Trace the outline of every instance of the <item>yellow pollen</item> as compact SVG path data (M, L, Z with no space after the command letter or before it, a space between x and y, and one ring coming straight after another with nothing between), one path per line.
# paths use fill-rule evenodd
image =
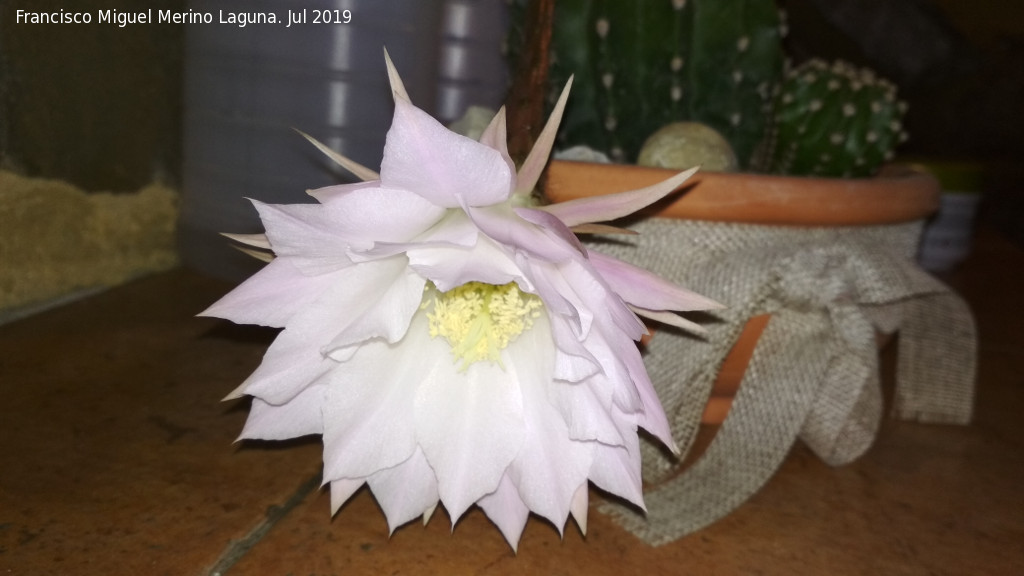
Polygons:
M426 288L422 308L427 310L430 337L444 337L450 344L454 358L462 363L459 371L466 371L472 363L484 360L492 361L504 369L499 353L526 330L532 327L534 319L540 316L543 305L539 297L521 291L515 283L495 285L478 282L471 282L442 293L431 285Z

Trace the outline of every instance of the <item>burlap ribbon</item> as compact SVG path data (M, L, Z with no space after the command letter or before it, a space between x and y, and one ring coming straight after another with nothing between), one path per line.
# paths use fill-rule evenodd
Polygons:
M733 224L652 218L632 225L641 235L623 240L594 241L593 247L651 270L730 306L704 324L710 333L703 340L663 327L647 346L647 365L682 450L692 446L710 390L723 360L750 316L773 314L755 350L729 414L708 449L695 464L680 473L679 462L651 443L643 446L647 515L617 503L602 503L601 510L653 546L667 543L716 521L747 500L773 475L798 437L831 466L845 464L864 454L874 440L883 410L875 333L901 332L893 414L924 422L968 423L972 412L976 349L974 325L969 309L957 295L916 266L914 259L921 223L862 227L803 228Z

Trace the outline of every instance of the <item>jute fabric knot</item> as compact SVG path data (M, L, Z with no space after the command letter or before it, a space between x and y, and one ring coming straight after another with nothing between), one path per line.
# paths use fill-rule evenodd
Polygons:
M813 228L735 224L650 218L632 225L639 237L594 240L592 247L644 267L729 306L703 322L709 335L698 338L661 326L646 349L647 366L672 425L676 444L688 451L700 426L700 419L719 368L749 317L767 313L773 315L759 340L728 415L708 449L695 464L680 473L679 461L649 442L642 447L647 515L616 503L602 503L601 510L653 546L667 543L716 521L747 500L773 475L798 437L829 465L843 465L862 455L874 440L883 410L875 333L901 332L894 411L897 417L929 422L968 423L972 413L976 351L974 323L967 305L944 285L920 269L913 260L922 224Z

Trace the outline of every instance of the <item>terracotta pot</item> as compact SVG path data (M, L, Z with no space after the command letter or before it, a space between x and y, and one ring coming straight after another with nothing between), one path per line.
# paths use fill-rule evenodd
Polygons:
M868 179L829 179L734 173L699 172L681 187L681 192L656 205L646 213L658 217L738 223L807 227L894 224L924 219L938 209L941 188L936 178L908 166L894 165L886 168L879 176ZM544 189L549 201L556 202L641 188L659 182L675 173L670 170L629 165L594 164L581 162L553 161L549 165ZM771 315L762 315L751 318L723 363L702 419L703 424L720 424L725 419L757 342Z

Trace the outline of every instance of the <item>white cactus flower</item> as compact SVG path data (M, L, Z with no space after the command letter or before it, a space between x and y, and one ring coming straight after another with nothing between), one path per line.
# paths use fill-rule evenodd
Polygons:
M642 190L542 207L528 207L525 202L547 160L568 92L567 86L538 143L517 174L506 148L504 111L499 112L478 141L454 134L410 102L395 68L387 61L396 106L379 175L315 144L366 181L311 191L318 204L272 205L254 202L267 233L234 238L275 254L269 264L202 314L231 320L283 328L256 371L228 398L251 395L252 409L240 438L278 440L313 434L323 435L324 483L329 484L334 512L361 486L367 483L387 517L390 529L432 513L441 502L455 521L472 505L479 505L515 549L530 511L548 519L561 530L571 513L585 532L589 483L643 507L637 429L641 426L674 450L668 425L635 343L646 331L637 314L693 329L693 324L669 311L710 309L719 305L633 266L581 246L569 227L618 218L656 201L680 186L692 170Z

